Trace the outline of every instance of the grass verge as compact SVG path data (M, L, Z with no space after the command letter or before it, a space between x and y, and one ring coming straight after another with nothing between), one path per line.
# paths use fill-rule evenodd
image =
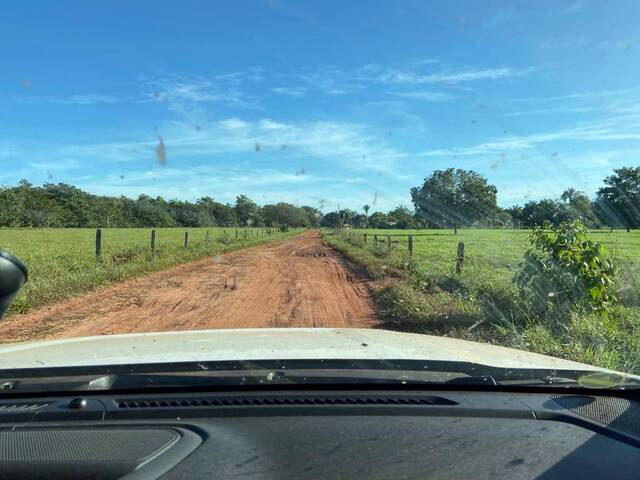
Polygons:
M511 280L512 275L500 269L470 269L457 275L450 265L432 258L429 263L414 261L403 252L389 252L384 246L364 245L362 240L347 239L324 231L323 241L344 254L348 259L361 267L373 278L380 281L381 287L374 292L374 299L385 328L401 331L447 336L511 347L630 373L640 374L640 310L635 304L615 306L606 318L596 314L572 315L561 328L545 325L530 317L519 301L519 293Z

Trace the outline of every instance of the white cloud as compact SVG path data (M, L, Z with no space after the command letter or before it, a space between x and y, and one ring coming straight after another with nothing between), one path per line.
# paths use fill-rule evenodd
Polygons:
M143 82L147 92L145 101L151 101L166 104L168 108L193 123L198 123L204 121L206 116L202 106L218 104L230 107L246 109L251 108L257 108L257 104L254 98L241 91L238 86L246 76L247 72L237 72L228 74L206 76L181 74L164 76L152 79L144 79ZM262 77L257 77L252 81L256 81ZM258 75L256 72L249 75Z
M211 156L215 161L215 156L232 153L250 155L251 162L260 161L259 155L282 155L286 153L288 159L302 159L308 162L319 160L333 164L340 168L362 171L382 172L395 178L399 161L408 155L390 146L385 139L371 133L367 126L353 123L328 121L295 123L277 121L267 118L255 121L249 121L236 118L230 118L214 122L202 123L196 130L190 122L178 121L167 123L160 128L165 145L168 165L177 159L198 156ZM59 147L55 153L60 157L95 162L135 162L146 161L155 163L156 138L151 133L146 139L130 142L113 142L89 144L76 144Z
M378 76L378 80L385 83L402 84L421 84L444 83L456 83L486 80L495 80L512 77L527 75L536 69L532 67L524 68L498 67L500 68L478 69L470 69L454 71L442 71L425 74L420 74L413 71L393 70L389 70Z
M130 100L130 97L120 97L109 94L86 93L84 94L75 94L67 96L41 96L23 95L8 97L9 100L24 104L51 104L74 105L84 106L104 104L113 104Z
M306 95L307 89L299 87L298 88L286 87L276 87L271 89L276 94L288 96L295 98L300 98Z
M408 92L391 92L391 94L401 97L424 101L435 102L443 102L450 101L456 98L456 96L448 93L443 92L431 91L410 91Z
M112 95L98 94L76 94L61 100L61 103L66 103L80 105L107 104L120 102L119 98Z
M634 140L640 140L640 132L635 124L628 122L624 123L625 129L620 128L614 120L604 123L563 128L556 131L544 133L537 133L519 136L510 136L492 140L484 143L463 147L454 147L441 149L429 150L421 153L421 156L436 157L454 155L462 156L499 153L507 151L531 149L541 144L562 141L583 141L588 142Z

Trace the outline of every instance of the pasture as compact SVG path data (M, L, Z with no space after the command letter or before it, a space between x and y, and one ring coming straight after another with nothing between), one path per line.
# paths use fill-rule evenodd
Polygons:
M29 281L20 293L11 308L10 313L21 313L68 298L75 295L149 272L162 270L175 265L291 236L301 231L295 229L285 232L262 228L209 227L205 228L156 228L155 253L151 249L151 228L140 228L102 229L100 256L96 257L96 229L0 229L0 247L20 257L29 267ZM189 235L188 244L185 249L185 231Z

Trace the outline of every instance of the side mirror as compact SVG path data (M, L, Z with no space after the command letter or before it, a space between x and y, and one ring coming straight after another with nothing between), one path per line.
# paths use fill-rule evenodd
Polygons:
M28 273L26 266L16 257L0 249L0 319L6 313L18 292L24 285L27 281Z

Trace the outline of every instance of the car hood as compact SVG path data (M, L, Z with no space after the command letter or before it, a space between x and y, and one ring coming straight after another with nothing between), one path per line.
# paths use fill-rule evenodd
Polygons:
M445 337L395 332L376 329L238 329L189 331L98 336L0 345L0 369L138 364L205 361L323 359L362 360L419 360L469 362L501 368L527 368L587 370L603 370L588 365L509 348Z

